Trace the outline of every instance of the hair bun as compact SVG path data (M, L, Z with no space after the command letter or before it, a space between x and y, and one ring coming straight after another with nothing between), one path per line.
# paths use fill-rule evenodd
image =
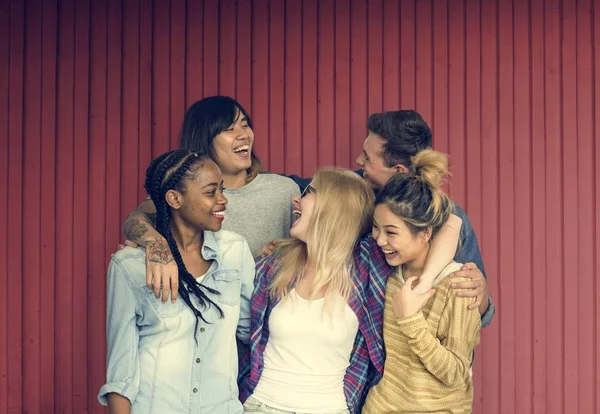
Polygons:
M427 149L419 152L411 158L412 164L410 172L415 175L416 179L428 185L433 190L439 190L445 177L448 173L448 156L445 154L431 149Z

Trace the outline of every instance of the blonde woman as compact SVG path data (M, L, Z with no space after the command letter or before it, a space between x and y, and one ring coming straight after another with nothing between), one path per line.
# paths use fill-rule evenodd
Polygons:
M359 240L370 229L374 197L373 192L367 183L352 171L336 169L320 169L301 196L293 200L294 212L298 217L289 232L293 238L279 245L275 253L257 263L257 272L252 302L251 367L249 377L243 381L240 390L245 412L293 413L345 413L358 412L371 371L375 371L371 362L376 359L382 364L382 355L374 356L371 348L375 348L378 341L363 306L366 299L367 281L355 270L353 254Z
M450 262L434 281L434 288L421 295L412 289L421 277L430 248L453 209L452 203L441 190L441 182L447 171L447 156L432 150L425 150L414 156L409 173L393 176L378 195L374 214L373 235L388 264L397 268L395 274L389 277L386 285L383 331L386 353L383 379L369 392L363 413L423 413L427 412L462 413L472 412L473 396L473 383L470 369L474 347L479 342L480 320L479 314L467 309L472 299L458 296L451 284L461 281L446 276L462 268L460 263Z

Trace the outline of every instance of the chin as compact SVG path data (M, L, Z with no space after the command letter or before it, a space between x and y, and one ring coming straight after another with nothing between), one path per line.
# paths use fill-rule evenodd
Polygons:
M237 165L237 169L238 168L240 172L245 171L251 168L252 163L251 160L249 162L241 163Z
M304 234L301 233L303 232L294 231L293 227L290 231L290 237L295 238L305 243L306 243L306 238Z
M221 223L216 223L218 224L209 225L205 230L213 232L218 232L222 227Z

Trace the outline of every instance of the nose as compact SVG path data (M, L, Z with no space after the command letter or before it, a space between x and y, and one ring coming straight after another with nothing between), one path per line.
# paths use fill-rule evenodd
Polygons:
M356 164L361 167L364 167L364 158L362 152L357 158L356 160Z
M295 207L299 207L300 201L301 196L297 196L292 199L292 203Z
M376 241L378 246L381 247L385 246L388 243L383 235L383 232L379 232L377 233L373 232L373 237L374 237Z
M248 133L247 128L244 128L240 125L236 125L235 128L236 135L236 139L246 139L249 137Z
M226 205L228 204L228 200L225 195L221 192L217 193L219 194L218 201L217 199L218 204L222 205Z

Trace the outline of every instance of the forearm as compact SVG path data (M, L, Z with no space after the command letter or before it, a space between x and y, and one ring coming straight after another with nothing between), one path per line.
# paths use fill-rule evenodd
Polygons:
M462 221L458 216L451 214L447 221L432 241L423 271L418 284L414 290L418 293L424 293L432 287L435 279L453 259L457 249Z
M131 414L131 404L129 400L119 394L115 393L111 393L107 395L108 406L108 410L109 414Z
M123 233L126 239L130 240L140 245L145 245L147 241L157 240L155 238L164 238L153 226L153 222L151 217L149 214L138 211L134 211L126 219L123 226Z

